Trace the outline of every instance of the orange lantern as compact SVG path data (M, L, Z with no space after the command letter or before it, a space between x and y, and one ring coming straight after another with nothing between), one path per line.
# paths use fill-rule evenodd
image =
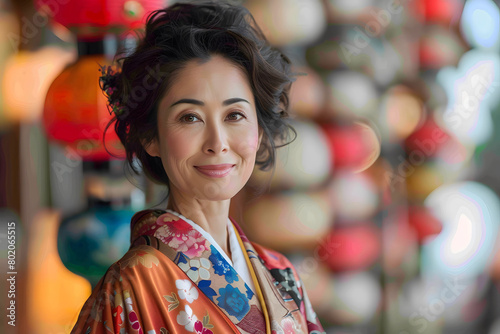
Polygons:
M105 65L110 63L104 55L86 55L79 58L77 62L67 68L54 80L47 93L44 110L43 121L49 140L64 143L85 160L109 160L111 157L108 151L114 155L120 155L122 147L113 127L108 128L105 137L105 146L103 139L107 124L113 117L108 110L106 98L100 88L99 83L99 65Z

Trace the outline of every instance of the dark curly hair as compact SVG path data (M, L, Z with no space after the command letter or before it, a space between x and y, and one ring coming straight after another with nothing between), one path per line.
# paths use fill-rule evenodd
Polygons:
M261 170L268 170L275 165L275 148L285 145L291 130L296 138L296 131L284 119L288 117L289 91L295 75L291 72L291 61L284 54L270 46L264 35L247 9L221 2L204 1L195 3L177 3L164 9L154 11L148 16L145 32L134 52L116 60L120 71L104 71L100 86L108 97L111 109L115 112L114 127L125 149L128 162L133 171L139 173L133 157L137 157L145 174L156 183L169 185L169 180L159 157L151 157L143 147L158 137L157 110L159 102L169 88L175 76L189 60L197 59L205 62L215 55L220 55L231 61L246 73L255 98L258 123L265 135L256 156L256 163Z

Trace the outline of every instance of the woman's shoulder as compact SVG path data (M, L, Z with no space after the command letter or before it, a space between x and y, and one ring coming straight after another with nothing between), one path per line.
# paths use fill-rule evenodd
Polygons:
M270 248L266 247L254 242L251 242L259 257L264 265L274 276L278 275L283 276L289 276L290 280L290 274L293 274L295 281L299 282L300 278L299 274L294 266L291 262L286 256L279 252Z

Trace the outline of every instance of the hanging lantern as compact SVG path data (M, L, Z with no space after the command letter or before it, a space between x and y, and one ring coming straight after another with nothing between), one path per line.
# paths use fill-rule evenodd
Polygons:
M440 233L443 227L441 221L434 216L428 209L424 207L413 206L409 208L409 212L408 216L410 225L415 229L419 242L422 243L426 238L434 236Z
M334 162L335 168L344 168L358 172L362 171L370 167L380 155L381 148L379 139L372 127L365 123L359 122L355 122L346 126L342 126L331 123L326 123L321 126L328 139L329 146L332 152L331 155L336 157Z
M335 271L358 270L363 270L369 267L376 261L380 254L381 248L381 241L380 232L378 228L372 224L368 223L362 223L354 226L335 227L321 244L319 255L330 268Z
M43 111L44 99L51 83L54 79L63 69L68 64L76 59L76 53L62 48L49 46L36 51L20 51L12 56L7 60L4 72L1 82L1 94L4 100L3 110L2 111L6 119L12 122L35 122L40 119Z
M140 28L144 23L147 16L150 12L157 9L164 8L167 4L167 0L88 0L84 1L74 0L59 1L36 0L36 5L39 10L44 12L53 19L53 22L60 24L71 30L79 36L102 36L103 34L112 32L119 33L127 30Z
M99 65L110 64L105 55L95 54L80 57L78 61L64 70L54 81L48 91L45 103L43 120L47 135L50 140L65 144L85 160L109 160L111 156L108 151L114 155L122 154L121 145L113 127L108 128L105 137L106 147L103 141L106 126L113 117L108 110L107 101L99 86Z
M258 25L262 30L271 44L280 46L287 45L303 45L308 44L316 40L323 32L327 25L326 19L321 1L317 0L310 0L306 1L296 0L276 0L272 1L262 0L253 0L251 1L246 1L245 5L255 18Z

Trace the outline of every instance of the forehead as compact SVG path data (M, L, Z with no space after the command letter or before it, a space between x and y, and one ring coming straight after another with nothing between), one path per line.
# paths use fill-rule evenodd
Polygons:
M163 97L163 102L167 102L179 98L184 98L188 97L202 99L223 99L235 97L240 97L253 100L253 96L249 81L245 72L233 62L221 56L213 56L207 61L203 61L196 59L186 62L185 66L177 72L170 85Z

